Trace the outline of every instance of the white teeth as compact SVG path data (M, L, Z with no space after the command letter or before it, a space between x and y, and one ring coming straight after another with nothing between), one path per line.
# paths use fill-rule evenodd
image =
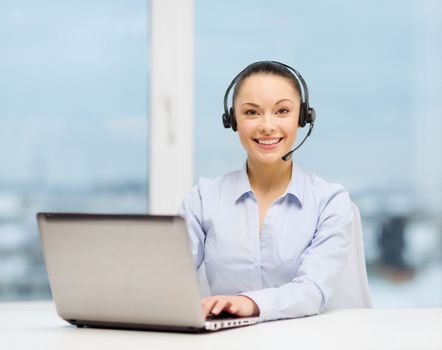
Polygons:
M270 145L278 143L280 139L279 138L277 139L272 139L260 140L256 140L261 144Z

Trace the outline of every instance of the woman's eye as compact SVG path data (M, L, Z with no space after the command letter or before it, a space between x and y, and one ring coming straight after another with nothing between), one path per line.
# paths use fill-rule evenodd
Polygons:
M289 110L286 108L282 108L278 110L278 114L285 114L289 113Z
M245 114L248 116L256 116L258 114L256 110L250 109L249 109L245 111Z

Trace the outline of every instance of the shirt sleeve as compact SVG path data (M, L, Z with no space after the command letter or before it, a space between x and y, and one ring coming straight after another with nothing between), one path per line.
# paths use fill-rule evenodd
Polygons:
M239 294L248 297L255 301L260 311L259 320L264 321L287 318L293 318L316 314L322 312L326 307L328 299L331 295L346 261L350 248L353 214L351 202L347 192L342 188L329 197L319 208L319 219L311 243L300 257L300 264L295 277L292 281L276 288L268 288Z
M179 215L186 220L187 228L191 243L191 249L196 269L198 269L204 260L204 250L205 234L202 223L202 202L198 184L196 185L184 200L179 210Z

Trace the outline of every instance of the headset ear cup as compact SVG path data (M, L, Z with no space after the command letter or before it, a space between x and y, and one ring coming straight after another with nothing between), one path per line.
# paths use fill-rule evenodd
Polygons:
M231 126L229 118L229 115L225 113L224 112L222 116L223 126L226 128L230 128Z
M306 120L307 123L314 123L316 118L316 113L314 108L308 108L308 112Z
M300 107L299 118L298 123L300 127L304 127L306 124L306 112L305 103L302 103Z
M230 124L232 128L233 131L237 131L237 125L236 118L233 107L232 106L229 110Z

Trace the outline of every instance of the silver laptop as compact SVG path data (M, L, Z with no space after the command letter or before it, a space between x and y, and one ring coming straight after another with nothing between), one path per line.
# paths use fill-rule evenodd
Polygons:
M233 316L216 319L205 319L201 307L198 281L192 257L189 239L184 219L176 216L123 215L46 213L38 213L37 218L45 261L52 293L59 316L69 322L80 327L84 326L193 332L210 331L253 324L257 322L257 317L237 318Z

